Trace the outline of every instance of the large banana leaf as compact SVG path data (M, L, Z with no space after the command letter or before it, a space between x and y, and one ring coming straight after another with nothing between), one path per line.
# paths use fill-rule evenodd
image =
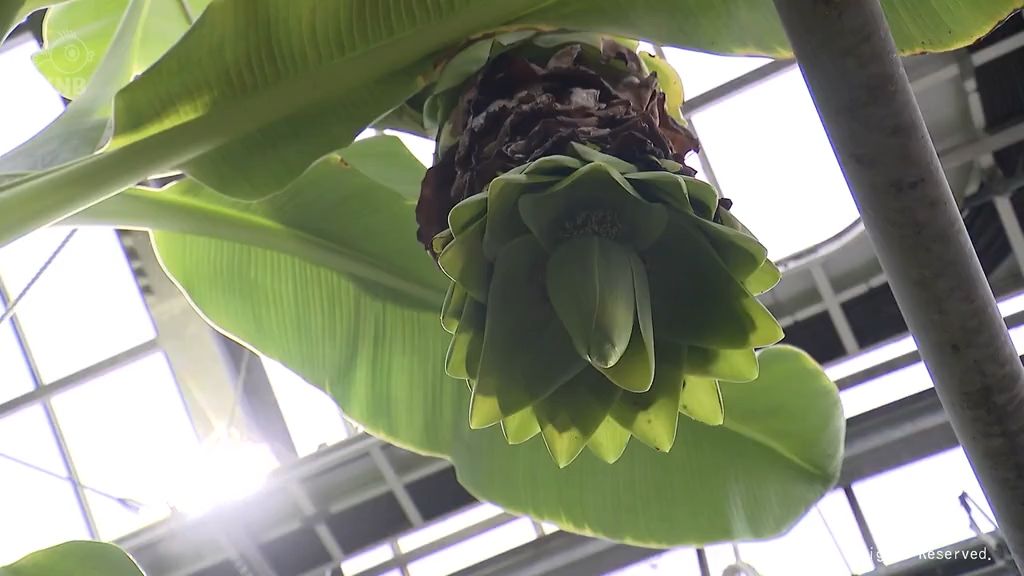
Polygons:
M115 546L99 542L75 541L65 543L30 554L11 565L0 567L0 576L143 576L142 572L135 563L126 553Z
M202 312L221 329L285 364L333 395L351 417L376 434L408 448L452 459L464 484L478 496L575 530L644 544L665 545L774 535L792 523L836 480L843 422L835 389L806 355L786 347L763 352L757 382L722 386L727 408L722 425L714 428L687 421L680 425L676 447L666 456L632 445L614 467L588 456L561 472L551 464L539 439L509 447L495 430L469 432L466 387L444 375L445 334L437 324L444 279L414 241L411 199L422 170L381 139L317 159L349 143L363 127L386 114L433 79L437 61L465 39L491 30L529 26L586 29L717 51L787 54L788 48L770 3L759 0L510 0L498 3L481 0L225 0L213 4L170 52L118 95L115 107L117 134L108 150L82 159L70 154L65 165L0 185L0 244L99 200L157 172L181 166L194 178L163 191L133 190L80 214L77 220L164 229L153 236L164 264ZM900 48L908 52L948 48L973 40L1019 4L1019 0L925 1L909 4L891 0L884 3ZM117 34L100 32L90 41L130 63L123 70L142 69L148 57L124 54L117 39L129 21L140 31L148 20L132 10L160 0L120 0L124 8Z
M8 182L17 174L45 170L84 158L102 148L110 137L114 98L117 92L164 53L190 26L195 16L202 12L210 0L78 0L56 5L50 8L44 21L44 49L34 57L38 68L58 91L73 101L59 118L30 140L0 158L0 183ZM36 8L56 2L41 1L31 7Z
M193 180L179 181L162 190L140 188L129 190L73 217L69 222L83 224L97 223L209 237L279 252L344 274L379 296L409 307L437 313L448 282L424 250L414 241L416 226L413 206L425 168L395 136L382 136L358 141L340 153L324 157L282 193L260 201L242 202L216 193ZM213 262L208 273L217 274Z
M181 181L162 191L139 189L127 191L72 218L75 224L107 224L164 230L153 235L162 261L200 310L217 316L220 328L291 367L335 396L350 416L381 437L414 450L443 456L449 444L453 414L465 420L464 388L452 379L442 387L431 386L442 374L449 336L439 328L439 310L448 281L415 239L414 198L425 169L394 136L366 139L317 163L282 194L254 203L234 201L193 181ZM213 278L223 278L222 290L204 291Z
M4 0L0 5L0 41L4 40L12 28L26 18L29 14L48 5L56 3L56 0Z
M461 482L471 493L511 510L565 526L574 531L634 544L660 547L770 537L788 528L835 483L840 469L844 424L836 387L805 352L786 346L776 346L759 353L760 374L751 383L721 383L722 404L727 408L722 426L709 426L681 417L674 447L665 455L636 442L629 444L620 460L611 466L586 451L566 469L557 470L541 441L510 447L497 429L470 431L465 427L458 428L451 456Z
M537 11L522 18L520 23L592 30L629 37L647 39L653 42L719 53L757 55L779 58L791 58L792 52L771 1L759 0L556 0ZM985 34L1010 13L1023 5L1019 0L880 0L899 49L907 54L950 50L970 43Z
M562 471L552 463L540 438L510 447L497 429L470 431L468 421L469 392L463 383L445 375L444 359L449 337L441 327L438 313L446 279L415 243L409 191L423 172L392 137L365 139L317 163L282 194L256 203L235 202L187 180L162 191L131 190L85 211L71 220L78 224L99 223L164 228L153 236L162 261L201 312L220 329L284 364L334 396L348 416L375 434L406 448L451 459L465 485L477 496L580 532L657 546L768 536L786 528L829 488L837 476L844 424L835 388L807 355L787 347L762 353L760 378L754 382L722 387L727 408L725 425L713 428L689 420L680 425L677 442L670 454L660 454L634 442L616 465L608 465L587 454ZM365 277L358 266L347 266L349 253L373 254L381 267L409 282L432 287L432 293L405 292L395 278Z
M109 58L103 59L99 66L88 72L95 82L90 82L59 118L27 142L0 158L0 173L20 173L43 170L64 164L92 154L102 146L108 134L114 97L118 90L129 82L136 71L134 65L143 25L151 0L131 0L115 14L119 21L115 23L116 31L106 45L111 48ZM62 84L79 86L85 77L71 71L74 67L68 67L63 75L51 76L50 80L56 87ZM86 58L84 54L93 48L76 46L74 53ZM70 3L66 7L96 4L96 0L88 0L84 3ZM56 11L63 10L64 5L50 9Z
M115 111L117 131L112 150L39 176L0 186L0 245L89 205L159 171L179 167L218 191L242 198L259 198L281 190L319 156L348 144L359 130L401 103L430 80L435 56L473 36L499 28L535 26L587 29L702 49L784 55L788 49L772 5L765 0L512 0L352 0L333 2L310 0L227 0L213 4L174 49L118 95ZM900 47L909 52L950 48L981 35L1020 4L1020 0L923 0L911 3L891 0L884 3Z
M190 27L194 21L203 11L211 0L147 0L144 13L136 25L138 34L131 46L113 44L124 14L136 0L76 0L52 7L47 13L43 27L44 48L34 58L37 68L64 97L73 99L79 96L107 55L117 58L124 52L130 52L126 67L130 78L144 71L174 44Z

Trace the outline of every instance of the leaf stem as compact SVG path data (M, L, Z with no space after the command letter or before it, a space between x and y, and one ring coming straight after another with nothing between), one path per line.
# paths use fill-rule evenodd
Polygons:
M189 25L189 26L193 25L196 19L194 14L188 4L188 0L176 0L183 14Z
M289 255L351 277L361 279L406 295L426 309L436 310L444 294L433 288L406 279L359 254L354 253L305 233L288 229L255 215L243 215L204 206L195 202L174 197L159 191L137 188L124 191L118 195L68 218L66 223L76 225L96 225L187 234L253 246Z

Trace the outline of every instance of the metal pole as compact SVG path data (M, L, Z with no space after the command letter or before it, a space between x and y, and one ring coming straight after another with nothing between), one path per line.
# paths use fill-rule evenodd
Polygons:
M851 485L844 485L843 490L845 495L850 509L860 532L862 539L868 550L873 564L876 569L881 569L885 566L880 551L871 531Z
M704 548L697 548L696 552L698 564L701 576L711 576L711 574L706 552Z
M878 0L774 0L835 151L902 312L916 340L939 397L983 487L1019 567L1024 559L1024 369L1010 340L961 219L911 89Z

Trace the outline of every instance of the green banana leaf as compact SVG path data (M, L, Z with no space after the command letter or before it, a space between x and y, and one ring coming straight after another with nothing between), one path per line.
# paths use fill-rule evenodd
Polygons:
M449 335L442 329L439 313L447 281L415 241L408 189L425 168L399 153L400 143L390 136L361 141L320 161L281 194L253 204L232 200L187 180L160 191L135 188L74 216L74 224L113 224L164 229L153 234L161 261L201 312L218 328L286 365L333 396L348 416L372 433L410 450L451 459L463 484L478 497L578 532L655 546L772 536L792 524L832 485L838 475L844 426L836 389L807 354L783 346L763 352L757 381L721 385L726 411L723 425L712 427L681 417L675 447L665 455L633 441L619 462L611 466L586 452L564 470L553 465L539 436L514 447L507 444L499 428L469 430L469 392L463 383L444 374ZM380 266L412 284L432 287L432 294L405 293L394 277L366 277L345 255L372 253ZM623 450L612 429L607 452ZM507 431L517 438L533 436L537 430Z
M35 552L24 557L11 565L0 567L0 576L143 576L142 572L132 559L122 550L111 544L87 541L73 541Z
M64 67L65 75L51 76L50 80L55 86L88 83L60 117L31 139L0 158L0 174L21 173L43 170L77 160L92 154L104 144L110 123L114 96L118 90L128 83L136 72L133 65L141 39L142 25L151 0L130 0L125 9L117 12L116 31L108 42L110 57L105 59L94 69L89 71L92 81L73 71L74 67ZM96 4L95 0L88 0L86 4L76 3L51 8L56 13L68 7ZM83 46L75 46L73 52L86 59L85 52L93 49Z
M761 0L693 0L683 3L666 0L356 0L322 3L316 0L225 0L209 7L184 38L161 59L120 93L115 108L117 132L109 150L80 162L0 186L0 245L65 216L159 172L178 167L220 192L245 199L265 197L284 188L320 156L350 143L362 128L383 117L432 80L434 58L471 37L491 30L530 26L593 30L668 44L722 52L788 55L788 47L771 3ZM911 5L901 0L884 2L899 45L906 52L946 49L972 41L1021 4L1020 0L922 0Z
M6 0L0 4L0 41L3 41L12 29L29 15L33 12L49 5L57 3L58 0Z
M255 202L241 202L217 193L192 180L179 181L162 190L139 188L127 191L73 217L68 223L117 225L121 227L157 230L210 237L283 253L346 275L378 296L406 307L437 313L447 287L447 280L424 250L415 241L414 201L425 168L395 136L381 136L358 141L343 151L324 157L283 193Z
M726 410L722 426L710 426L680 417L675 445L666 455L632 441L619 461L612 466L585 452L567 468L555 469L543 444L536 441L509 447L498 430L457 431L451 458L461 483L473 494L510 510L555 523L576 532L639 545L661 547L770 537L790 528L838 479L845 425L835 386L807 354L789 346L776 346L760 352L760 376L752 383L721 383L721 392Z
M440 328L439 311L449 281L415 240L414 205L410 199L425 169L394 136L368 138L320 161L283 193L256 203L234 201L193 181L182 181L160 191L131 189L75 216L70 222L78 225L101 224L163 230L153 235L161 260L199 309L232 316L218 327L271 357L277 358L332 394L354 420L367 423L371 432L408 449L443 456L449 444L454 411L465 421L465 387L443 375L449 335ZM213 278L232 279L219 290L205 293L202 288ZM448 380L441 389L422 381L424 373ZM250 277L248 286L236 283ZM298 308L312 307L296 315Z
M50 8L45 17L43 27L44 48L33 57L38 69L65 98L74 99L80 95L107 56L123 58L122 52L130 52L126 68L129 72L129 79L145 70L171 47L190 27L207 6L211 0L146 0L143 14L136 26L138 33L131 45L117 45L113 43L125 13L139 0L75 0Z

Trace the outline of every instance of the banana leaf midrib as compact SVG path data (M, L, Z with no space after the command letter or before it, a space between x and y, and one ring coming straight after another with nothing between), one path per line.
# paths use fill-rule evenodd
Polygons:
M414 299L430 310L436 309L445 292L406 279L394 271L383 268L372 260L312 235L255 214L235 211L150 189L135 188L124 191L108 200L68 218L65 223L73 225L99 225L197 235L217 240L240 243L287 254L328 269L390 288Z
M244 98L258 100L267 100L267 92L273 97L287 95L301 101L325 103L343 89L370 83L381 76L383 70L411 67L423 62L431 60L433 55L447 47L444 39L452 37L445 32L464 31L472 27L462 21L473 21L470 15L479 14L484 21L491 20L496 24L488 29L497 28L510 19L523 19L561 0L546 0L528 8L521 1L505 7L496 14L490 14L477 4L467 9L468 14L463 14L451 24L439 30L436 22L432 21L360 47L323 62L316 69L285 76L274 82L262 87L261 91ZM114 148L129 144L167 128L160 125L167 120L166 116L156 116L136 126L130 126L126 133L115 133L112 142ZM376 57L376 65L370 68L372 72L362 75L352 73L345 66L372 56ZM324 90L323 77L332 78L334 91ZM194 113L185 122L201 119L202 113ZM408 54L428 54L421 59L409 58ZM270 120L275 120L287 114L271 115ZM405 50L417 44L420 50ZM519 12L516 16L506 16L505 11L510 13ZM393 61L399 62L398 66L392 65ZM142 76L141 80L146 81L148 77ZM154 130L154 123L160 127Z

